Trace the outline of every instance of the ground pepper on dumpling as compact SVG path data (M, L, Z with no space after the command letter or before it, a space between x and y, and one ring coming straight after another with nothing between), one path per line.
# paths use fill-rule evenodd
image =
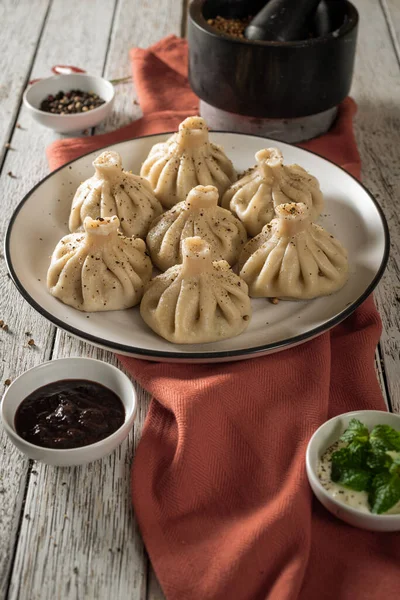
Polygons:
M154 145L142 166L140 174L148 179L155 194L165 208L170 208L185 199L192 188L201 185L205 186L212 185L216 187L221 196L238 177L232 163L220 146L210 142L207 124L202 118L193 116L186 119L180 124L178 132L174 134L165 142Z
M84 223L84 231L63 236L53 252L47 276L47 286L51 294L64 303L82 311L92 312L118 310L129 308L139 303L142 297L145 285L150 280L152 269L151 261L146 252L145 242L139 238L126 237L118 232L119 218L115 216L109 218L99 218L94 220L86 216Z
M189 193L185 201L178 204L155 220L152 225L147 236L146 241L153 263L162 271L182 262L183 251L182 246L183 239L197 235L209 243L211 255L213 260L225 259L232 266L237 260L241 250L247 239L247 235L244 226L231 212L218 206L218 190L213 186L196 186Z
M274 217L274 210L278 205L290 202L302 202L309 207L312 219L316 220L321 213L324 203L318 180L297 164L284 165L282 154L278 148L265 148L256 153L257 165L250 169L224 193L221 205L230 210L241 220L250 236L254 236L261 232L262 228Z
M250 296L290 299L310 299L334 293L343 287L347 280L349 268L346 250L335 237L327 232L323 227L311 222L309 207L302 203L287 203L276 206L277 217L264 227L261 233L252 239L244 246L239 260L240 276L248 283Z
M248 327L252 313L247 284L233 272L226 261L212 261L210 248L206 241L197 236L184 239L183 244L183 264L174 266L155 278L148 284L140 306L141 316L148 326L159 335L169 341L178 344L193 344L213 342L237 336Z
M145 237L152 221L164 210L155 196L147 180L139 176L123 170L120 156L117 152L109 150L104 152L94 160L95 174L80 185L73 199L69 221L69 228L72 233L82 229L84 220L87 216L92 218L118 216L122 233L128 236L134 236Z

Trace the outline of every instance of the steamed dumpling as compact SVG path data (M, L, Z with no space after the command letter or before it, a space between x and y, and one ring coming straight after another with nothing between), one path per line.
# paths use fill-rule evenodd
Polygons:
M140 306L140 313L147 325L159 335L171 342L179 344L208 343L236 336L247 328L251 315L251 304L246 283L241 278L233 273L226 261L213 262L210 249L207 243L199 237L191 237L183 240L183 264L175 266L152 280L148 285Z
M269 297L307 299L330 294L342 288L348 277L348 267L347 252L338 241L323 228L311 222L309 209L304 203L287 203L276 207L277 217L264 227L261 233L246 244L239 259L240 276L245 280L253 297Z
M152 267L150 259L147 255L145 243L142 239L127 238L118 233L119 219L115 216L109 218L100 218L96 220L86 217L84 223L84 232L69 234L62 238L54 250L47 276L47 285L51 294L66 304L83 311L107 311L125 309L136 305L141 299L145 285L151 277Z
M95 174L80 185L73 200L69 221L69 230L74 232L82 228L85 217L89 216L92 218L118 216L122 233L128 236L134 236L145 237L151 223L162 211L162 207L153 192L147 180L137 175L124 171L121 164L121 156L115 151L105 151L92 163L95 168Z
M260 232L265 224L269 223L274 216L274 208L281 204L291 202L302 202L310 208L312 221L319 217L323 207L323 196L320 190L318 180L298 165L284 165L282 153L276 148L269 148L258 151L256 155L257 165L251 169L225 192L222 201L222 206L229 209L241 220L250 236L255 236Z
M208 129L204 120L199 117L189 117L180 124L178 132L173 135L165 142L154 145L142 166L141 175L148 179L157 197L165 208L170 208L179 202L184 201L192 188L198 185L214 185L221 196L237 177L233 166L221 147L209 141Z
M178 204L155 220L147 236L146 240L152 260L157 267L163 271L177 264L182 262L182 241L187 237L198 236L205 240L209 245L212 260L224 259L231 264L235 263L243 246L247 239L246 231L240 221L229 211L218 206L218 190L212 186L196 186L188 195L186 200Z

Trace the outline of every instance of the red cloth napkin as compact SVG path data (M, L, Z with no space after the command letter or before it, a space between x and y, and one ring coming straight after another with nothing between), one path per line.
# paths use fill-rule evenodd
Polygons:
M328 333L298 347L277 354L236 363L200 365L153 363L125 357L118 357L135 379L154 396L134 461L132 475L132 495L135 512L150 558L167 598L174 600L328 600L390 600L400 597L400 537L396 534L377 534L355 529L334 518L313 498L306 477L304 460L307 441L318 426L331 416L354 409L386 409L374 371L374 352L382 327L371 297L348 319ZM136 136L175 129L183 118L197 112L197 101L187 82L187 42L170 36L147 50L133 49L131 53L134 76L144 116L119 131L92 138L58 141L47 150L52 168L91 150ZM341 105L338 118L330 133L303 145L333 160L358 176L360 164L351 126L356 104L349 98Z

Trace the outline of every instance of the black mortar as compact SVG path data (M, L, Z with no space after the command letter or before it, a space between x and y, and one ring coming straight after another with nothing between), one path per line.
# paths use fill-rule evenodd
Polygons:
M348 0L323 0L325 4L324 23L328 20L330 31L318 36L318 23L310 24L310 35L315 36L304 40L287 42L271 41L254 41L230 37L216 31L206 21L219 15L226 18L243 18L257 13L265 4L265 0L224 1L218 0L193 0L190 6L188 26L189 56L189 80L194 91L205 103L229 113L265 119L292 119L320 113L336 106L347 96L351 85L354 63L358 25L358 11Z

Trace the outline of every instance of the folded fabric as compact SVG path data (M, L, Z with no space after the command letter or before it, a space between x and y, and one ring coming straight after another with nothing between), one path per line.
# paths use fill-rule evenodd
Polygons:
M380 320L371 297L339 326L313 340L284 352L241 362L203 365L155 363L119 356L120 360L136 380L154 396L136 454L132 472L132 497L136 515L150 558L167 598L174 600L329 600L397 600L400 587L400 535L378 534L355 529L334 518L313 498L306 478L304 460L307 441L318 426L332 416L355 409L386 409L374 371L374 353L381 331ZM147 50L133 49L131 55L135 82L144 116L119 131L97 137L54 142L47 152L52 169L86 152L140 135L173 130L183 118L198 111L197 101L187 82L187 42L170 36ZM351 124L356 104L347 98L340 107L338 119L328 134L302 145L332 160L358 177L360 164Z

